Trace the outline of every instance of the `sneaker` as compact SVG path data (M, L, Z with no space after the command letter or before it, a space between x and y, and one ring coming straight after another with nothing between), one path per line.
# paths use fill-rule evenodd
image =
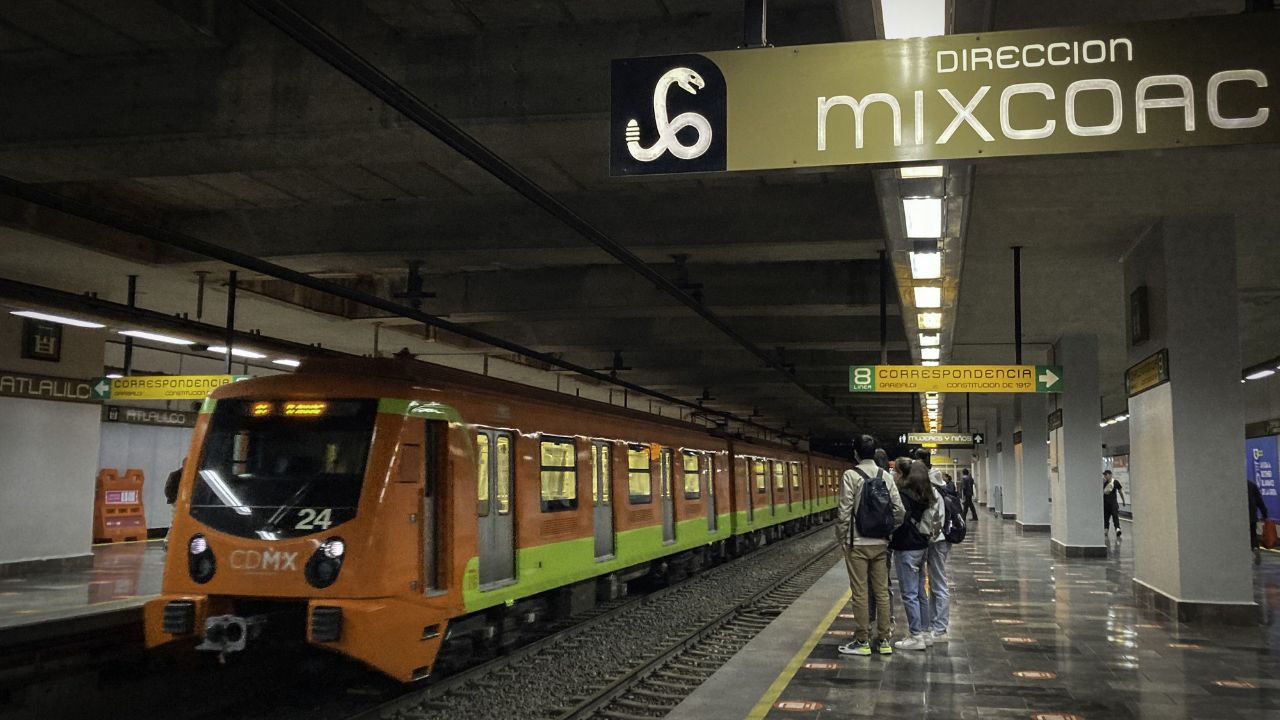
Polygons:
M870 644L866 641L859 641L855 640L838 647L838 653L845 655L867 656L871 655L871 649Z
M927 650L928 645L926 643L923 635L915 635L893 643L896 649L903 650L915 650L922 651Z
M1116 534L1117 539L1121 537L1122 533L1120 529L1118 528L1117 527Z
M893 646L886 640L881 640L877 645L878 653L882 655L889 655L893 654Z
M939 632L935 631L931 633L932 640L932 644L943 645L948 645L949 639L946 631Z
M934 644L934 640L933 633L929 631L925 631L922 635L922 637L927 647L932 647Z

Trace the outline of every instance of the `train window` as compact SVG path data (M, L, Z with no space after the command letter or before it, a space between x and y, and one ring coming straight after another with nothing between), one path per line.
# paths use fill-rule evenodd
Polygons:
M204 439L189 508L190 516L216 530L240 537L271 540L305 536L337 526L355 517L363 487L377 411L377 400L344 400L313 404L325 410L304 416L272 411L285 403L227 398L216 406ZM266 409L255 413L255 405Z
M757 493L762 494L766 492L767 488L767 475L764 460L752 460L752 467Z
M629 445L627 454L628 458L628 475L629 499L632 504L643 504L652 502L651 466L648 446L636 445Z
M773 471L775 482L775 487L780 490L785 489L786 485L785 478L785 473L783 463L779 461L772 461Z
M801 484L801 469L798 462L790 462L788 466L790 473L793 488L800 488Z
M490 440L488 435L481 433L476 435L477 449L477 515L486 517L489 513L490 497Z
M592 453L591 480L593 505L602 503L606 505L610 504L610 487L612 480L611 450L609 444L602 442L593 442L592 447Z
M697 453L685 451L682 458L684 482L684 495L686 499L699 499L701 495L700 489L701 469L701 456Z
M544 513L577 509L577 482L575 445L572 439L544 439L540 444L541 466L541 508Z
M497 512L501 515L509 514L510 510L512 458L511 444L512 440L510 436L504 434L496 435L496 478L495 497L497 504Z
M715 495L715 476L716 460L714 455L708 455L708 461L703 469L708 472L707 493L710 497Z

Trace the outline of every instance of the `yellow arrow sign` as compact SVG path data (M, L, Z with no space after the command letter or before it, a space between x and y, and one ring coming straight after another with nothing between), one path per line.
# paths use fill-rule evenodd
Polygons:
M213 390L229 383L249 378L243 375L195 375L191 376L134 376L112 379L108 397L112 400L199 400L204 398Z

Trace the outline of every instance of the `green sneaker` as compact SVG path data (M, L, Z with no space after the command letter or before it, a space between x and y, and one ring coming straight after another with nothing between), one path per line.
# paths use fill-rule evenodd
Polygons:
M858 641L854 640L838 647L838 652L843 655L868 656L872 653L870 645L867 641Z
M882 655L889 655L893 654L893 648L890 642L886 640L881 640L878 642L877 649L878 653Z

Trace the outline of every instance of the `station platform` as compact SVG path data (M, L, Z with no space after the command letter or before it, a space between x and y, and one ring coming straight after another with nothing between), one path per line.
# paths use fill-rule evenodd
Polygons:
M163 540L98 545L93 548L93 565L89 568L54 572L38 571L27 574L0 578L0 648L33 641L141 622L141 608L145 601L159 593L162 580L164 557Z
M953 548L949 570L952 588L950 642L924 651L895 650L893 656L845 657L836 648L853 637L853 625L845 567L841 562L667 717L680 720L711 720L891 717L976 719L1097 720L1116 718L1235 720L1280 717L1280 629L1272 621L1280 607L1280 555L1266 555L1255 569L1255 587L1267 624L1250 628L1185 626L1138 612L1132 593L1133 554L1130 546L1110 538L1111 558L1058 560L1052 557L1047 533L1019 535L1014 522L984 516L970 530L968 541ZM905 632L905 614L895 596L898 633Z

